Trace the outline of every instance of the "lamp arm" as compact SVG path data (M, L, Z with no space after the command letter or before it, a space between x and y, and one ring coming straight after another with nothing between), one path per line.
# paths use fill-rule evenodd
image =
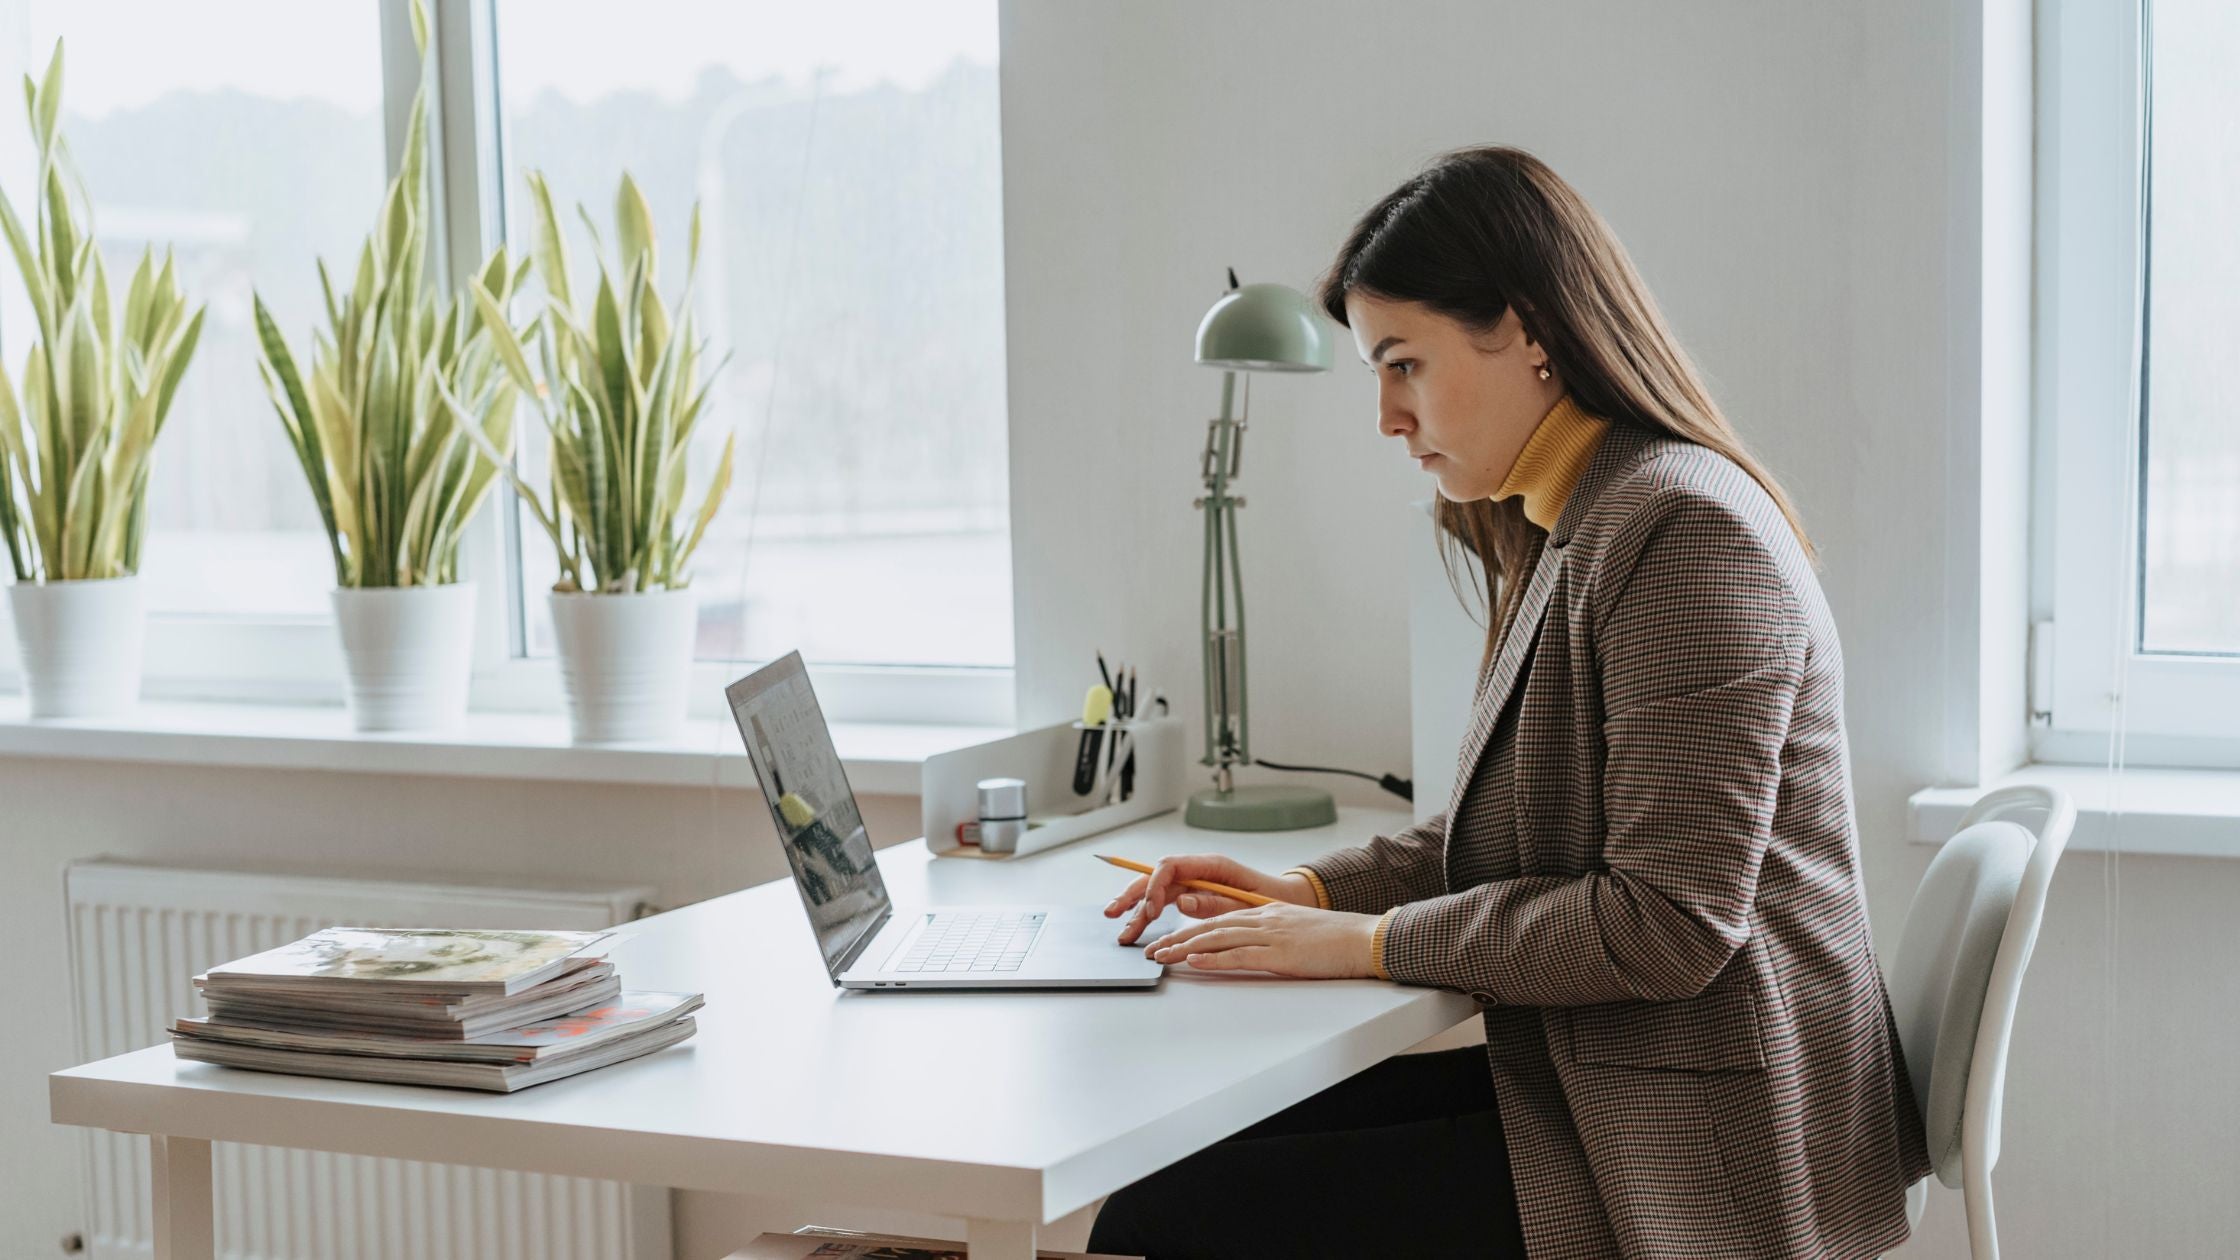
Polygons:
M1250 765L1246 655L1245 613L1234 510L1243 506L1241 498L1230 509L1228 530L1229 562L1228 569L1234 592L1235 626L1234 639L1236 711L1235 718L1236 752L1238 763Z
M1204 513L1204 546L1201 582L1201 669L1204 692L1202 708L1205 732L1205 753L1202 764L1218 765L1217 719L1215 637L1213 597L1217 548L1217 509L1208 498L1200 498L1197 504Z

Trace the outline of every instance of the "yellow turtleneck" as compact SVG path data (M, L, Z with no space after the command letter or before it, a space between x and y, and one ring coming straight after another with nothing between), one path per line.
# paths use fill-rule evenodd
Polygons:
M1535 429L1495 496L1496 500L1521 495L1526 518L1544 530L1552 530L1572 490L1591 459L1610 423L1606 420L1586 413L1567 392L1560 398Z
M1564 506L1609 427L1608 420L1587 414L1567 392L1560 398L1534 430L1494 498L1521 496L1526 518L1544 530L1552 530ZM1384 962L1385 932L1396 907L1382 914L1372 930L1370 952L1373 972L1379 979L1391 979ZM1321 877L1310 868L1297 865L1283 874L1300 874L1306 879L1320 908L1331 908L1330 895Z

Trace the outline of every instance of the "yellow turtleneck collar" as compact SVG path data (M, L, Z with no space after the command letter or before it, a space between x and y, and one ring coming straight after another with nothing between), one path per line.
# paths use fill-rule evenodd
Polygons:
M1559 399L1536 428L1494 497L1498 500L1522 495L1525 517L1544 530L1552 530L1574 486L1591 459L1610 423L1606 420L1586 413L1567 392Z

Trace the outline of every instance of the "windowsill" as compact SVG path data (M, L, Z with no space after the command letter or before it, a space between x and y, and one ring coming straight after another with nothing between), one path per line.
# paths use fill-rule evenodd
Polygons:
M188 765L697 787L753 788L756 782L735 728L727 722L694 719L674 742L572 746L564 715L470 712L461 728L443 733L360 734L352 729L347 711L339 707L141 701L125 718L31 721L22 695L0 695L0 756L52 757ZM918 795L922 761L932 754L1013 734L1007 726L837 722L830 729L852 787L863 795Z
M1953 834L1966 810L1988 791L2015 784L2041 784L2063 788L2077 804L2078 819L2068 847L2080 850L2185 856L2240 857L2240 771L2128 768L2112 780L2105 766L2035 764L2021 768L1979 788L1926 788L1910 797L1910 839L1915 843L1940 845Z

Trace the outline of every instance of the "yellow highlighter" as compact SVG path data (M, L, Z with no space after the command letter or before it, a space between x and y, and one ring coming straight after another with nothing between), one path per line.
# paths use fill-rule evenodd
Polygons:
M1185 879L1179 882L1185 887L1216 893L1253 905L1273 904L1277 899L1211 881L1196 879ZM1156 868L1142 863L1119 857L1097 854L1099 859L1116 866L1145 874L1152 874Z

